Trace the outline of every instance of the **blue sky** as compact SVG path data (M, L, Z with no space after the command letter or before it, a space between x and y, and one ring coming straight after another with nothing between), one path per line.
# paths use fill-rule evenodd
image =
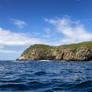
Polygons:
M28 47L33 44L41 44L58 45L74 43L76 43L84 41L92 41L92 0L0 0L0 59L2 60L13 59L13 60L19 57L24 50Z

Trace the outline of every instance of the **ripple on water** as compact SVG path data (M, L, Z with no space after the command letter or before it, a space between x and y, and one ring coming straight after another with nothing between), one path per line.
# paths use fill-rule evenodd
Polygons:
M78 62L73 63L75 62L51 62L38 61L30 62L18 62L7 61L3 62L0 62L0 92L92 92L92 62L79 62L77 63Z
M40 75L45 75L47 73L43 71L38 71L40 72L36 72L35 75L42 76Z
M12 84L7 83L7 84L0 85L0 90L17 90L15 91L20 90L28 90L29 88L27 85L18 83L10 83Z
M78 84L76 84L74 88L79 89L86 89L84 88L89 89L91 88L92 90L92 81L84 81L86 82L82 82Z

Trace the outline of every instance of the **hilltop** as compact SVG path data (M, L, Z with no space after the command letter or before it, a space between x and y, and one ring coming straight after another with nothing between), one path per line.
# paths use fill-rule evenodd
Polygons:
M22 54L17 60L59 60L74 61L87 61L92 60L92 41L88 41L90 42L83 42L75 44L64 45L58 46L52 46L41 44L36 44L31 46L25 50Z

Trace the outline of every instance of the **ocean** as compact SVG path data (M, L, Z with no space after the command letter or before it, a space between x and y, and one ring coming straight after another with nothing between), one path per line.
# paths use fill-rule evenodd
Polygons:
M75 61L74 62L70 61L66 62L67 61L0 61L0 92L92 92L92 62L82 61L79 62Z

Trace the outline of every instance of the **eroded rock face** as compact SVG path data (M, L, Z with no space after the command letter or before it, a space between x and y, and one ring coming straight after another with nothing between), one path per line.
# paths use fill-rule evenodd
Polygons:
M45 45L34 45L30 47L26 50L25 50L21 56L22 57L20 57L16 60L59 60L74 61L87 61L92 60L92 48L85 47L81 46L77 48L63 47L64 46L58 47L53 47Z

